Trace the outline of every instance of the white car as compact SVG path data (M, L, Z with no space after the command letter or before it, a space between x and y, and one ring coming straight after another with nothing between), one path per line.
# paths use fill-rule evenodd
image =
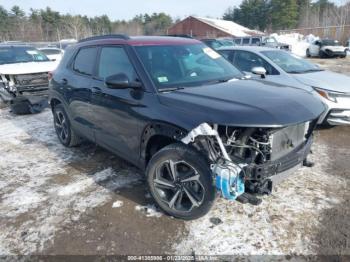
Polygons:
M52 61L60 61L62 58L64 54L64 50L58 48L50 47L46 47L44 48L39 48L39 50L43 53Z
M342 46L337 40L324 39L322 40L317 40L312 43L306 51L306 56L309 57L319 57L323 58L330 57L338 57L345 58L347 54L347 52L346 47Z
M312 92L322 100L327 107L327 110L322 115L319 120L318 124L335 125L350 125L350 77L344 75L321 69L318 65L313 64L308 61L290 53L285 51L262 47L236 47L219 48L218 52L222 55L240 70L248 74L252 73L261 75L264 81L268 81L269 84L274 83L297 87ZM308 105L299 105L304 107Z
M0 45L0 104L10 105L12 112L19 114L34 113L40 112L44 108L47 106L48 89L48 82L49 72L53 71L57 66L57 62L52 61L46 56L38 50L32 47L23 45Z

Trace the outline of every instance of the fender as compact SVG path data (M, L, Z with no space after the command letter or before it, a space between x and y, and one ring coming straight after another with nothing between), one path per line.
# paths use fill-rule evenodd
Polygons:
M148 143L153 136L157 135L161 135L169 138L173 140L180 141L186 136L188 132L184 129L174 125L165 122L159 121L153 121L147 125L144 129L142 133L140 141L141 141L140 148L140 155L143 163L146 164L145 162L146 158L146 151Z

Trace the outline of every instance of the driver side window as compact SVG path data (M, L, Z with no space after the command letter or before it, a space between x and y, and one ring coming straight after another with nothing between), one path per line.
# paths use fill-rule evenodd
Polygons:
M137 77L136 78L136 73L125 51L122 47L102 47L100 55L100 59L98 69L98 77L104 79L110 76L118 74L123 74L127 75L130 81L134 81Z
M245 72L251 72L254 67L262 67L266 69L268 75L279 75L278 71L262 58L259 56L253 53L246 51L236 51L236 53L233 60L233 64L242 71Z

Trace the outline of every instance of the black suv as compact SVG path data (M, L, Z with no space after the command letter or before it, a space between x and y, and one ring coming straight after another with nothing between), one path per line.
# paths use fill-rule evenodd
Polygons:
M77 146L82 138L92 141L118 155L145 171L150 191L158 205L167 213L178 218L189 219L197 218L207 213L213 204L218 190L226 199L259 204L258 194L271 193L272 185L300 167L308 154L312 141L312 132L319 116L324 109L323 105L308 92L296 89L267 83L263 81L246 79L244 75L217 53L197 40L171 37L129 37L121 35L110 35L86 39L67 49L61 62L50 81L50 102L54 117L54 125L59 139L64 146Z

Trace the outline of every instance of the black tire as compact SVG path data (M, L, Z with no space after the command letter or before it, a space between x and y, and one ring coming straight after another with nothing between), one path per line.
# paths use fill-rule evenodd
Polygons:
M196 219L203 216L208 213L214 203L216 195L216 189L211 171L208 163L200 153L193 148L180 143L176 143L165 147L155 154L149 162L146 172L148 184L151 193L155 201L164 212L174 217L187 220ZM175 177L171 170L175 170Z
M307 49L306 52L306 57L311 58L311 55L309 49Z
M64 146L69 147L73 147L79 145L81 141L81 139L71 127L71 125L68 117L63 107L60 103L53 108L53 110L54 126L56 131L56 133L60 141Z
M7 105L4 100L3 100L1 96L0 97L0 109L6 108L7 106Z

